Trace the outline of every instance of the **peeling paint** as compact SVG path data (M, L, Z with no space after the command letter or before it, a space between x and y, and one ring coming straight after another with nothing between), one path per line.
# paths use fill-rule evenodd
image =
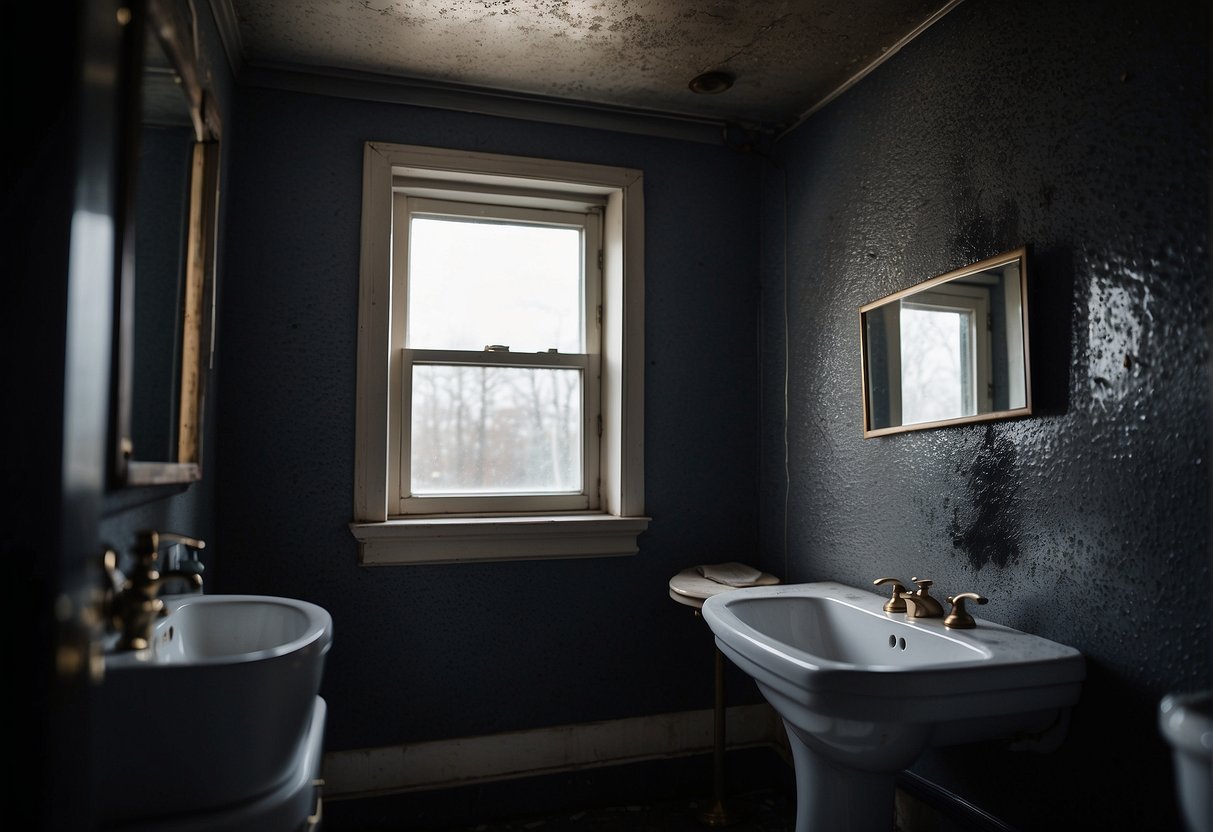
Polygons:
M690 7L677 0L624 0L614 3L579 0L476 0L472 2L365 0L337 4L320 0L233 0L246 59L251 63L342 69L660 111L769 124L785 124L846 83L857 72L946 4L948 0L755 0L747 3L710 2ZM696 96L686 88L691 78L705 70L724 68L727 63L740 80L726 96Z

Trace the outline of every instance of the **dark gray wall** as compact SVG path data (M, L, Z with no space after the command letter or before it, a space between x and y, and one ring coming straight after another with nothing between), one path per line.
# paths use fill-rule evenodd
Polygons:
M242 138L232 149L220 348L218 537L221 591L283 594L318 602L333 614L334 638L322 690L329 706L327 749L353 749L706 707L712 702L712 643L705 625L667 595L670 576L693 564L736 559L754 562L758 529L757 380L759 166L757 159L714 146L408 107L247 88L234 114ZM635 167L644 171L646 226L646 504L653 521L636 557L369 568L360 566L351 532L359 247L363 145L368 139ZM758 701L742 677L738 697Z
M934 578L938 596L974 589L991 598L979 615L1074 646L1087 656L1089 675L1065 745L1053 755L1016 754L995 746L934 753L914 769L1021 829L1178 828L1167 750L1156 728L1157 701L1166 693L1209 685L1208 424L1208 4L1067 3L970 0L776 145L780 164L764 173L763 549L782 553L789 580L837 579L859 586L885 575ZM881 296L1022 244L1030 245L1032 364L1040 413L1018 421L862 439L857 308ZM785 370L788 388L786 493L783 419Z

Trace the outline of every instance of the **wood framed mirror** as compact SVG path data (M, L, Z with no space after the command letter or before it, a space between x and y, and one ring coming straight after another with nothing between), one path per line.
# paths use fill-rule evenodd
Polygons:
M214 96L202 83L196 47L196 25L191 6L180 0L137 0L131 3L124 94L125 127L122 158L121 234L115 307L115 369L112 399L113 422L112 481L118 487L193 482L202 477L202 421L206 383L212 359L221 124Z
M1032 413L1028 323L1028 248L1023 247L930 279L860 308L863 421L864 438L894 433L1026 416Z

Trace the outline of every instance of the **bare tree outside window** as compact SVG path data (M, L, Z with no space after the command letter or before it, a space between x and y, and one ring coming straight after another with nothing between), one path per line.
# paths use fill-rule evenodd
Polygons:
M412 485L415 494L504 493L558 493L581 489L581 374L579 370L417 364L413 370L413 422Z
M905 423L918 423L976 413L976 403L973 397L971 345L970 330L973 325L971 313L914 306L903 302L901 312L902 417Z

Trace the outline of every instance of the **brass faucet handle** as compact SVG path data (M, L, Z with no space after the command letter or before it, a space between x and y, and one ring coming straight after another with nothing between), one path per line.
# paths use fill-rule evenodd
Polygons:
M975 628L976 622L972 616L965 608L965 600L971 600L979 605L987 603L988 599L974 592L967 592L947 597L946 601L954 606L943 622L946 627L956 629L968 629Z
M873 586L879 586L885 584L892 584L892 597L883 606L884 611L889 612L906 612L906 603L902 596L906 589L900 579L889 577L882 577L873 582Z
M196 550L205 549L206 545L205 541L179 534L164 532L149 529L136 532L136 553L140 560L145 562L150 561L154 562L158 556L161 549L168 545L181 544Z
M104 576L106 580L107 590L114 592L120 591L124 581L124 577L118 568L118 553L113 549L108 547L103 551L102 564L102 568Z
M161 548L179 543L193 549L206 549L206 541L184 535L179 535L171 531L157 531L153 529L145 529L135 532L135 547L139 553L145 554L149 553L158 554Z
M206 548L206 544L203 540L179 534L163 532L159 534L160 541L162 546L167 545L181 544L196 550L201 550Z
M912 577L911 581L921 590L923 594L926 594L930 587L933 585L934 581L929 579L923 579L916 577Z

